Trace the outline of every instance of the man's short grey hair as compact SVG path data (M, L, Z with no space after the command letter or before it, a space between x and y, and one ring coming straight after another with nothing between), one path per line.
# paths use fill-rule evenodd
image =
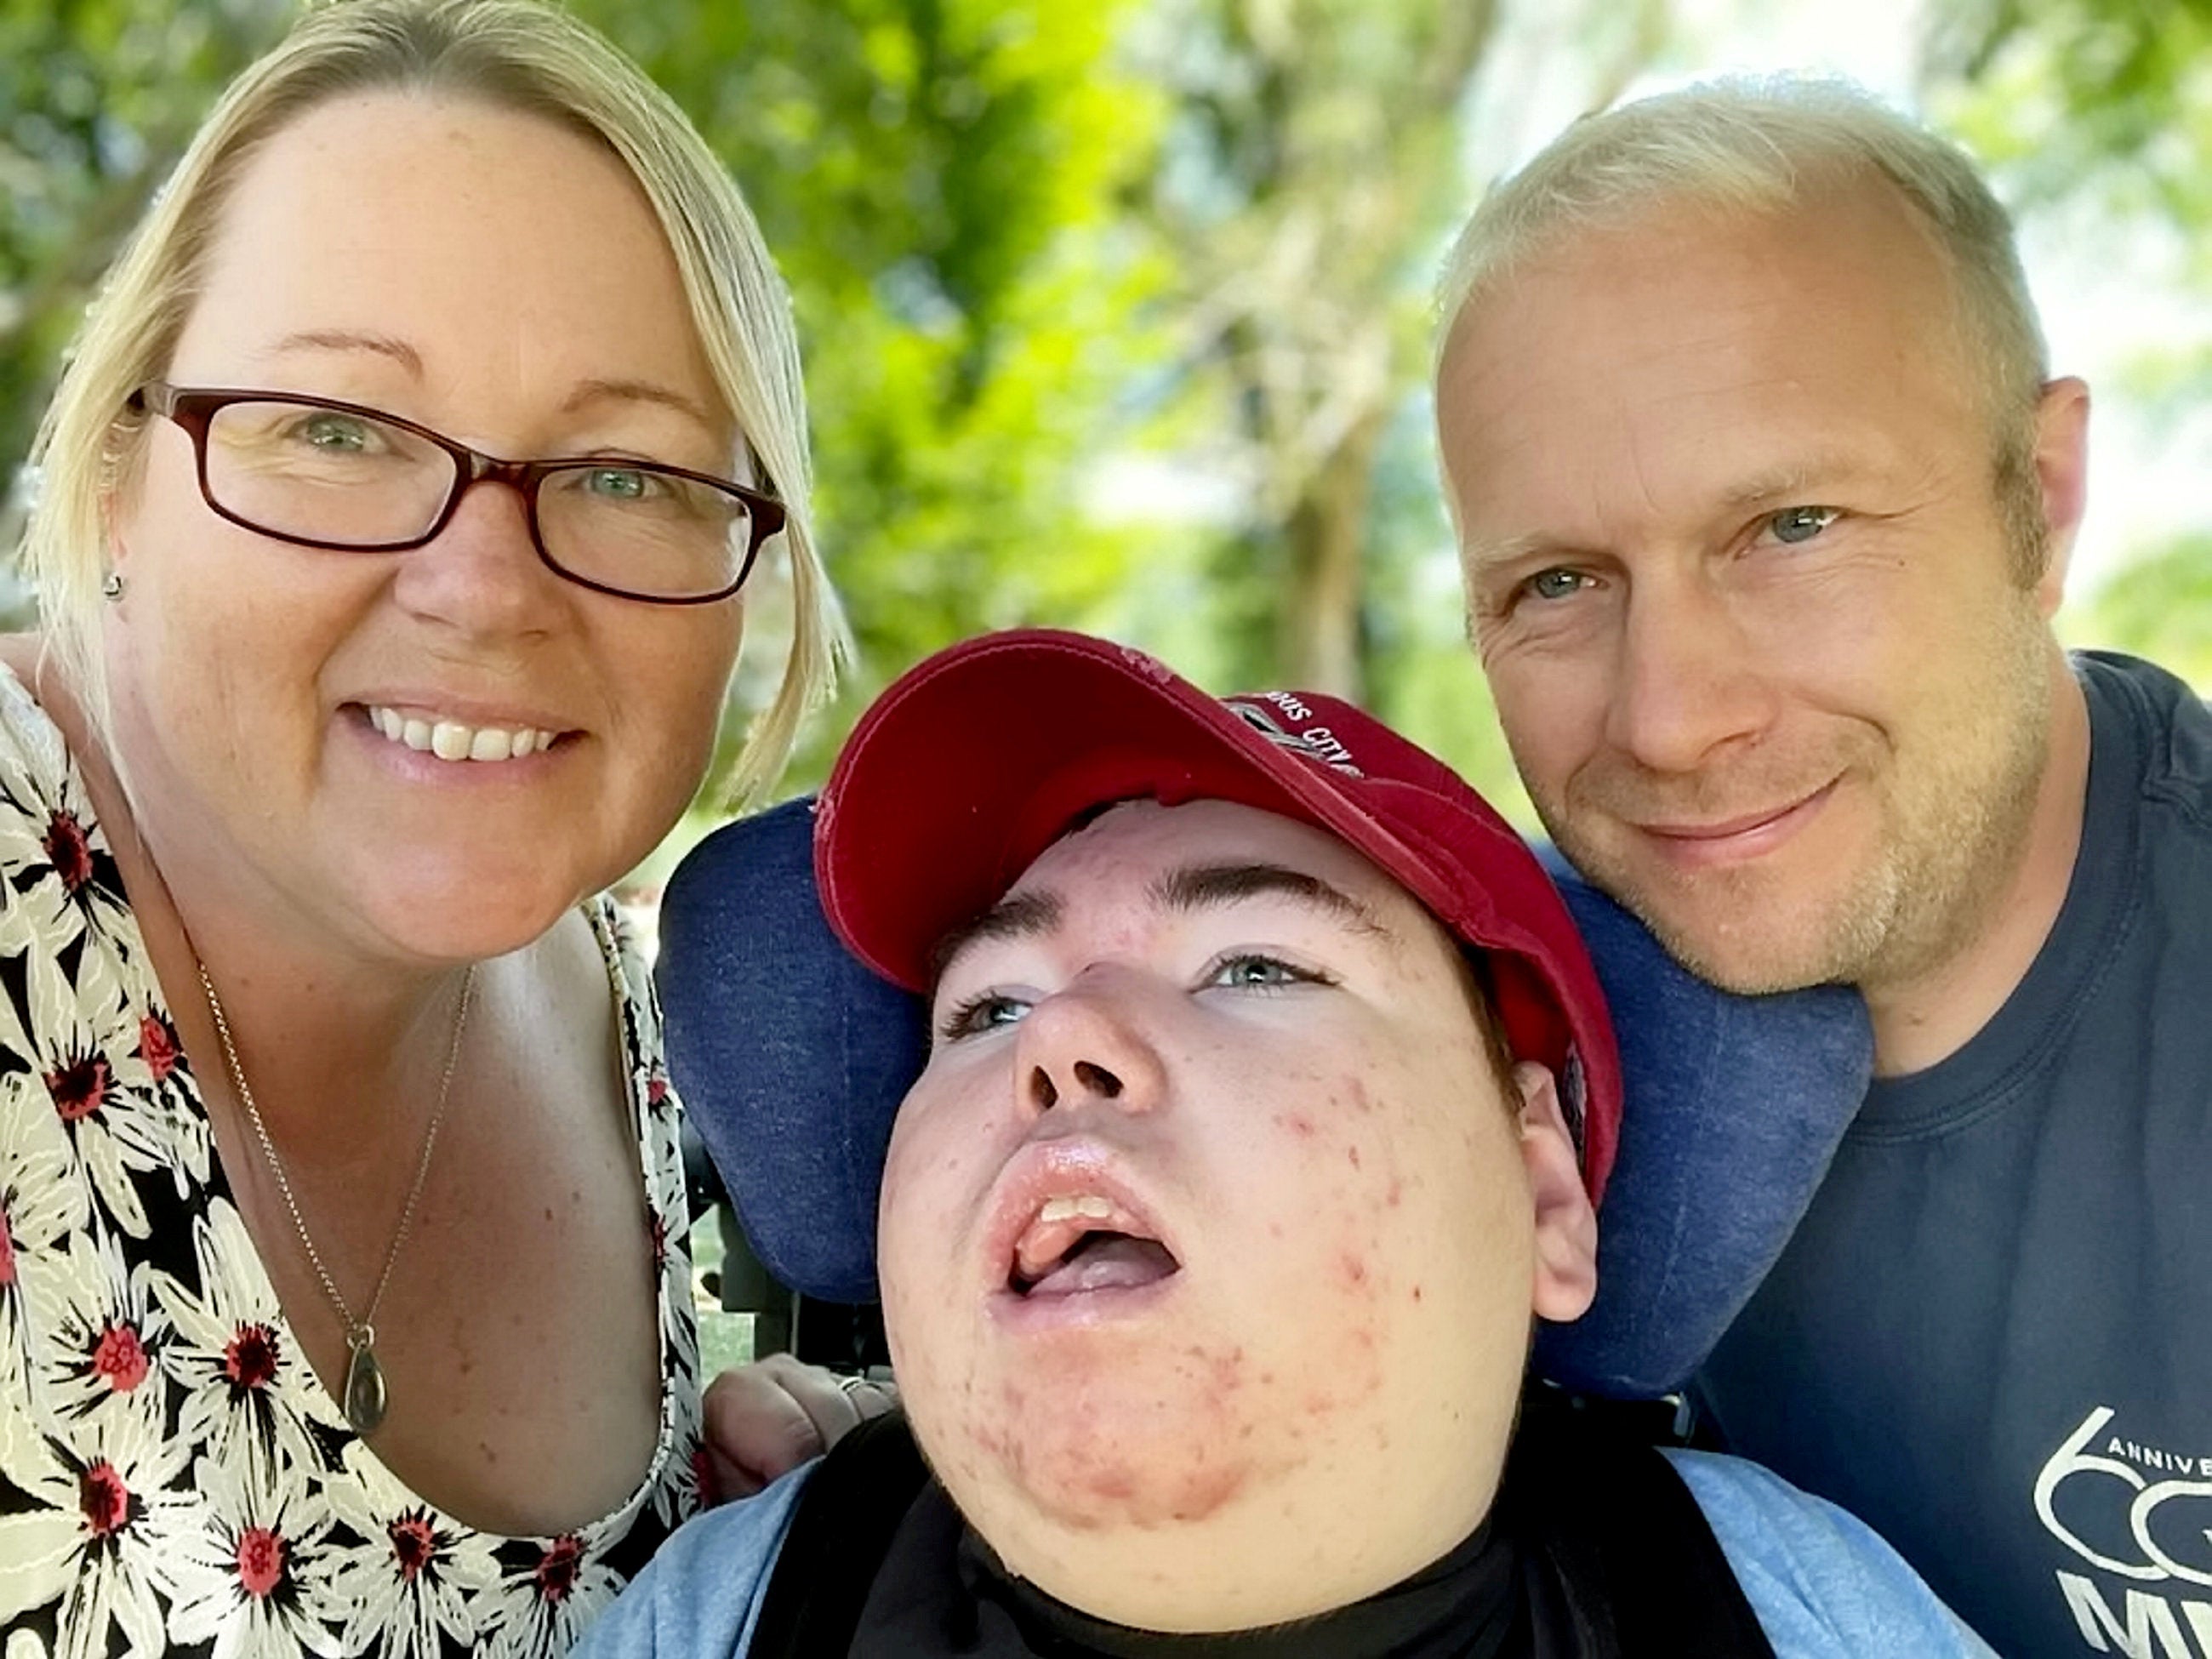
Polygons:
M1898 191L1945 254L1954 287L1966 359L1976 368L1997 447L2001 491L2015 467L2032 467L2033 419L2047 378L2046 350L2005 210L1965 152L1846 82L1790 76L1715 81L1629 103L1579 120L1482 202L1453 246L1440 289L1439 354L1461 314L1526 261L1578 232L1622 225L1661 207L1686 205L1755 216L1783 213L1820 191L1881 177Z

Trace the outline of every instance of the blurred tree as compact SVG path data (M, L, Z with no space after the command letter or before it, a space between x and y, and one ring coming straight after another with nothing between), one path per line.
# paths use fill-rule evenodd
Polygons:
M847 601L860 654L838 718L824 722L795 781L815 778L865 698L917 658L963 635L1026 622L1094 623L1133 580L1147 544L1133 526L1103 525L1085 511L1085 481L1097 456L1142 424L1123 391L1158 350L1146 335L1141 305L1162 275L1121 205L1153 157L1159 100L1115 68L1115 43L1130 6L1014 0L750 0L744 6L584 0L579 9L599 21L690 109L743 184L795 295L814 418L818 514L830 566Z
M2212 207L2212 180L2203 164L2212 148L2212 0L1940 0L1929 11L1925 75L1948 118L1984 159L2003 169L2025 202L2047 201L2077 193L2087 181L2127 205L2163 207L2195 223Z
M1207 382L1218 413L1220 459L1246 491L1248 519L1230 535L1220 564L1231 623L1242 625L1250 675L1356 696L1362 687L1361 613L1376 458L1393 411L1422 374L1424 264L1462 197L1457 113L1498 21L1496 0L1173 0L1148 16L1151 55L1177 107L1148 205L1176 260L1180 347L1190 374Z
M2069 637L2085 644L2117 646L2142 653L2203 690L2212 694L2212 532L2199 532L2137 555L2106 580L2067 619Z
M1425 420L1404 418L1426 379L1433 275L1448 237L1471 200L1465 115L1511 9L1501 0L1163 0L1146 13L1137 45L1176 101L1146 206L1174 258L1181 382L1211 416L1193 460L1232 487L1237 500L1212 562L1224 670L1234 679L1273 679L1354 696L1392 683L1410 628L1377 611L1394 596L1434 605L1433 585L1389 568L1437 549L1441 536ZM1559 36L1572 40L1590 71L1585 105L1605 103L1660 43L1668 12L1655 0L1623 6L1574 5ZM1376 483L1387 475L1412 484L1415 501L1379 499Z
M2060 219L2076 233L2161 267L2156 274L2212 298L2212 0L1947 0L1931 11L1924 75L1930 103L1951 129L1994 166L2023 216ZM2140 652L2212 688L2212 531L2142 550L2101 586L2070 605L2063 620L2069 638ZM2126 387L2154 424L2203 405L2212 391L2212 334L2166 338L2125 369Z
M820 531L860 645L859 695L950 638L1026 620L1085 621L1128 581L1141 541L1133 528L1100 527L1084 510L1082 480L1097 453L1133 425L1122 390L1148 356L1140 307L1158 270L1120 212L1122 197L1150 167L1158 100L1114 71L1111 51L1126 4L1060 5L1043 0L664 0L653 6L578 0L577 10L601 25L688 108L743 184L794 291L814 411ZM295 9L289 1L0 0L0 468L21 458L88 290L222 84L280 33ZM758 631L774 634L775 594L763 592ZM750 672L765 677L777 653L754 653Z
M184 8L169 0L0 0L0 497L24 452L89 290L222 83L279 33L292 8L285 0L216 0ZM12 544L21 503L0 513L0 545Z

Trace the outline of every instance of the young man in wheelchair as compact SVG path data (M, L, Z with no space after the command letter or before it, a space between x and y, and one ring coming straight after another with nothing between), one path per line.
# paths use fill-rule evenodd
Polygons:
M1030 631L954 647L896 684L861 722L819 805L816 855L823 910L851 950L882 975L931 996L931 1053L900 1109L882 1172L878 1266L904 1413L859 1429L824 1461L682 1531L599 1628L589 1651L616 1654L1942 1655L1987 1652L1864 1527L1748 1464L1636 1444L1524 1382L1534 1319L1573 1320L1595 1291L1596 1213L1620 1119L1620 1065L1598 982L1563 902L1518 836L1446 767L1351 707L1301 693L1214 701L1138 653L1079 636Z

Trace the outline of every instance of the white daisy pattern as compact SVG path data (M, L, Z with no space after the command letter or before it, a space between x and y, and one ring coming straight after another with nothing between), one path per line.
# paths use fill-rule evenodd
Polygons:
M185 1500L174 1490L186 1464L186 1448L158 1434L138 1415L83 1420L49 1436L11 1401L0 1405L0 1480L31 1501L0 1517L0 1629L42 1636L57 1659L106 1659L112 1633L120 1635L131 1654L159 1654L166 1648L158 1583L160 1521ZM41 1628L24 1615L45 1602L53 1603L56 1615Z
M161 1569L170 1596L169 1634L175 1643L215 1642L217 1652L243 1659L297 1659L302 1653L336 1656L343 1651L329 1583L336 1562L327 1538L335 1521L324 1494L312 1484L260 1478L252 1471L202 1457L193 1467L191 1485L200 1502L169 1510L159 1524Z
M216 1198L192 1223L197 1293L174 1275L161 1273L154 1279L154 1294L176 1332L162 1352L164 1367L183 1391L178 1421L180 1436L230 1465L316 1467L325 1460L309 1425L318 1420L334 1429L343 1422L290 1338L284 1317L234 1206Z
M676 1102L667 1085L650 984L605 900L587 908L609 970L639 1158L641 1205L638 1244L659 1266L661 1419L654 1456L638 1486L612 1514L561 1537L504 1538L464 1527L406 1488L352 1432L304 1359L216 1162L204 1109L102 833L55 728L14 678L0 668L0 1659L82 1659L205 1653L216 1659L453 1659L478 1654L550 1659L566 1649L699 1501L700 1405Z
M21 1378L40 1331L51 1329L58 1308L85 1293L76 1279L68 1241L88 1226L91 1212L90 1198L81 1184L71 1180L71 1151L41 1089L24 1073L0 1076L0 1390L22 1386Z
M126 1261L119 1237L111 1234L95 1243L89 1232L79 1232L70 1237L70 1283L46 1341L40 1343L40 1385L46 1410L58 1419L70 1421L129 1414L143 1419L149 1432L158 1434L163 1427L167 1393L155 1374L168 1326L167 1316L154 1306L149 1284L151 1270L142 1261L135 1268Z
M494 1659L526 1659L526 1656L564 1653L618 1592L624 1579L609 1563L603 1550L584 1534L572 1533L538 1541L532 1550L503 1552L507 1571L492 1589L476 1650Z
M476 1651L478 1618L489 1606L483 1594L499 1575L490 1540L450 1522L398 1482L356 1441L347 1447L344 1459L350 1479L331 1482L328 1489L337 1516L358 1545L344 1552L334 1579L335 1599L349 1610L344 1638L347 1652L375 1656L374 1659L433 1659L450 1645Z

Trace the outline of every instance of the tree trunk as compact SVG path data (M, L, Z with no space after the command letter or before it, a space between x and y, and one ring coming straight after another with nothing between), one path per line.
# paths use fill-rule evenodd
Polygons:
M1362 696L1361 601L1366 532L1376 457L1389 410L1379 404L1361 413L1305 480L1285 523L1291 578L1281 604L1279 657L1290 685L1358 701Z

